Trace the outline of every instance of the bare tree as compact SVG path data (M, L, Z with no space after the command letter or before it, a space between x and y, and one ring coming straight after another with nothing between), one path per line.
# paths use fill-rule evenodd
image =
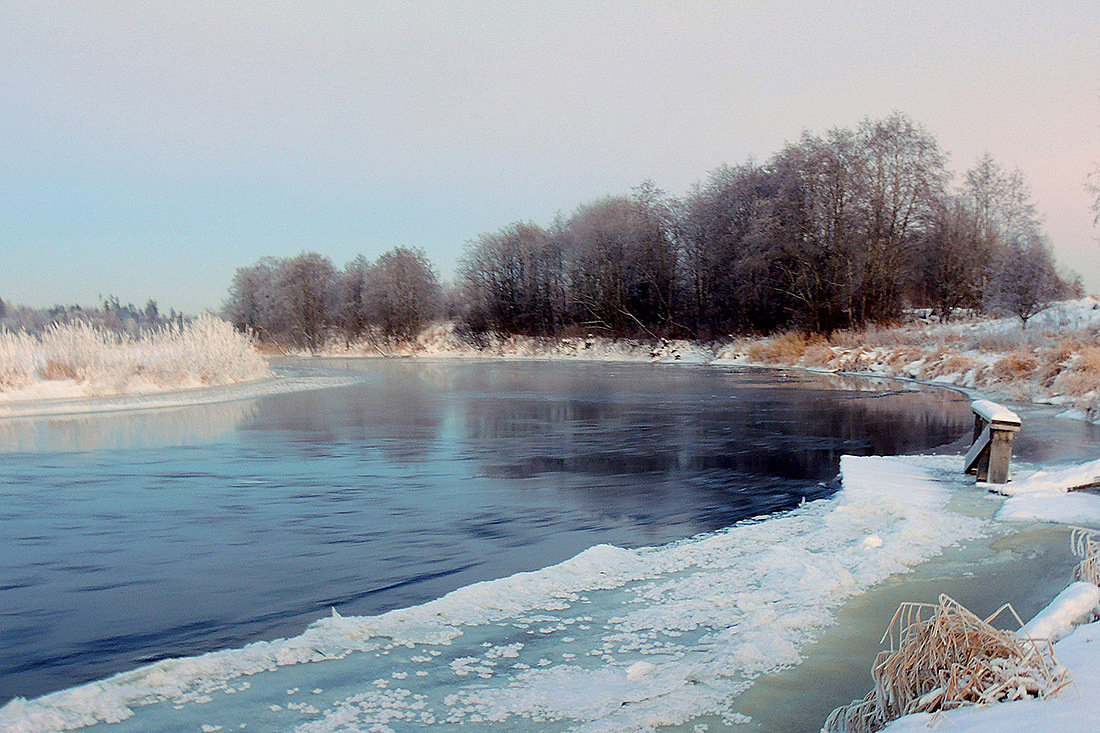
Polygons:
M938 214L934 227L922 247L924 258L925 291L930 302L943 321L949 320L955 311L961 309L977 310L983 303L990 265L987 246L983 243L974 214L960 198L950 198L945 201Z
M279 261L272 257L263 257L254 265L238 268L230 285L228 296L223 308L226 318L240 331L253 334L260 338L269 339L274 337L278 328L275 302L276 298L275 285Z
M1050 247L1036 234L1026 239L1018 239L1008 244L1002 251L994 277L992 297L996 306L1008 311L1020 318L1025 329L1029 319L1048 305L1051 301L1063 296L1069 289L1056 272Z
M367 273L367 285L368 310L371 322L379 328L384 338L391 342L411 340L438 314L442 300L442 291L437 277L423 250L404 247L396 247L380 256Z
M920 126L903 115L896 113L881 121L864 120L857 133L862 161L861 176L865 184L861 199L863 226L865 236L859 305L859 320L880 320L895 316L901 308L905 283L915 275L916 247L934 223L938 200L942 200L946 178L945 158L933 137Z
M732 331L773 327L784 314L776 304L771 243L760 237L761 230L772 221L769 203L774 197L778 178L771 172L751 163L736 166L723 166L711 172L704 183L696 186L684 203L680 222L682 295L681 308L694 333L709 337Z
M315 351L323 346L329 329L335 321L336 270L330 259L315 252L304 252L296 256L280 261L277 268L275 309L278 315L277 322L281 333L285 334L293 345Z
M337 319L347 341L360 338L365 334L370 321L368 283L368 275L371 266L369 261L361 254L348 263L339 276L339 288L337 309Z
M563 324L565 306L564 257L560 238L529 222L516 222L496 232L485 234L467 245L466 252L459 266L459 274L467 303L465 320L476 331L492 330L510 333L539 334L552 333Z

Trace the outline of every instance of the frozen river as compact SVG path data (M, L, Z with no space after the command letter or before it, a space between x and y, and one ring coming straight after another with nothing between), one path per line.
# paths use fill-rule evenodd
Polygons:
M884 455L923 451L958 442L971 426L967 399L955 393L900 384L787 372L634 364L310 360L280 365L288 373L347 378L344 386L194 407L13 420L0 428L0 702L14 696L33 697L153 662L295 635L334 608L343 616L370 616L423 603L472 584L551 566L601 544L627 549L664 545L832 494L841 454ZM484 646L513 657L514 645L486 641ZM1023 457L1041 451L1022 436Z

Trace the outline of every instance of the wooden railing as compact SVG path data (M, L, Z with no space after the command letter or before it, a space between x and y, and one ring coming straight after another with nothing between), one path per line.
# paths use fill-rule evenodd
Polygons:
M979 400L972 403L972 409L974 416L974 434L973 443L966 455L964 472L976 474L978 481L1000 484L1006 483L1009 479L1012 444L1015 433L1020 430L1021 422L1017 414L1001 405L985 400Z

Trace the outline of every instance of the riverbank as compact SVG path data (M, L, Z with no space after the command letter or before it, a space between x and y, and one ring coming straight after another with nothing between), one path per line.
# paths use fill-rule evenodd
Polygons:
M313 624L300 636L190 658L166 660L102 681L28 701L16 699L0 710L0 730L41 731L77 728L113 720L120 731L234 729L246 721L249 729L331 731L428 729L443 722L473 730L652 730L710 712L732 725L744 719L728 710L730 698L770 674L804 660L808 645L833 623L836 610L887 578L935 556L958 541L980 536L987 520L951 509L954 459L920 457L846 457L842 460L843 488L834 497L669 544L632 550L599 544L558 565L466 586L428 603L372 616L346 617L336 614Z
M946 323L915 316L909 323L839 332L829 337L789 333L765 337L733 337L712 343L660 339L649 341L604 338L599 336L552 338L488 335L476 346L459 337L452 323L432 325L411 342L385 347L372 343L332 346L316 354L321 356L579 359L598 361L644 361L674 363L759 366L782 366L909 379L974 391L1007 401L1059 405L1067 417L1100 422L1100 297L1090 296L1078 300L1056 303L1030 318L1025 328L1017 318L962 318Z

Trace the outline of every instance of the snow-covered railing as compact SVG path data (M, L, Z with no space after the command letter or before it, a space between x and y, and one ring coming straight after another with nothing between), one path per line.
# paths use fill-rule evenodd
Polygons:
M1009 480L1009 468L1014 434L1020 430L1021 422L1018 415L1004 406L985 400L977 400L972 403L972 410L975 418L973 443L966 455L964 472L976 474L977 480L1003 484Z

